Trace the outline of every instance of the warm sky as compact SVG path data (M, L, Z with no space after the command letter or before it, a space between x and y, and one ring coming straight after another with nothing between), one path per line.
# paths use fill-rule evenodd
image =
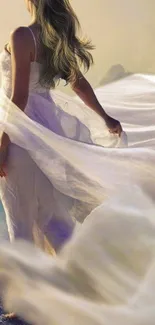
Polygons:
M155 0L71 0L71 2L75 8L79 17L85 33L91 37L96 47L94 54L96 64L88 74L88 78L95 87L103 78L111 66L119 64L123 65L125 69L135 72L144 72L155 73ZM9 31L18 26L29 24L29 16L25 9L24 0L1 0L0 21L0 48L2 48L4 43L8 41Z

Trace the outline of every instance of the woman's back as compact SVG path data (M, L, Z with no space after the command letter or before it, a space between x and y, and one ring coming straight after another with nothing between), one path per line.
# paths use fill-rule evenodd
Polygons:
M30 93L35 92L40 92L42 93L47 92L47 88L41 86L39 80L40 80L41 66L42 66L41 59L42 61L41 55L41 51L40 47L41 47L37 39L37 32L36 30L36 34L31 27L27 27L27 33L29 33L31 39L27 46L29 46L32 55L30 72L29 85L29 91ZM11 96L12 88L12 71L11 58L11 54L9 51L9 46L5 47L0 56L0 61L2 80L2 88L7 96L9 97Z

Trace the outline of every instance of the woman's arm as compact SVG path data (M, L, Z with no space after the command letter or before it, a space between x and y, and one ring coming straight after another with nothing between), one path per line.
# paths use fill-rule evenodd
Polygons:
M12 74L12 88L11 101L16 105L22 110L24 111L27 102L29 90L30 65L31 63L31 52L30 50L32 45L29 30L24 27L20 27L12 33L10 41L11 58ZM2 135L0 143L0 177L5 177L6 175L4 169L7 157L8 146L10 142L9 136L4 132Z
M10 142L9 136L5 133L3 133L1 138L0 141L0 177L4 177L6 176L6 172L4 170L5 164L7 159L8 147L8 146Z
M12 75L12 88L11 101L20 108L23 112L27 103L29 90L30 66L31 66L31 37L30 33L28 29L24 27L20 27L12 33L10 43L11 53Z
M7 149L8 146L10 142L9 136L4 132L3 133L0 140L0 149L4 151L6 149Z
M122 128L119 121L116 120L111 117L105 112L103 108L98 101L96 96L90 84L89 83L81 73L80 74L79 79L73 84L71 86L74 92L81 98L84 103L102 117L104 120L111 133L117 133L120 135L122 131Z
M31 44L31 40L29 31L24 27L20 27L11 34L10 43L9 41L11 54L12 77L12 88L11 101L16 105L22 110L24 111L25 107L27 103L29 88L30 65L31 63L31 50L30 52ZM6 150L10 142L9 136L5 133L3 133L1 139L0 146L1 150Z
M98 101L96 96L90 84L89 83L81 73L80 74L79 79L73 84L71 86L73 90L81 99L84 103L98 114L103 118L106 118L107 114L106 113Z

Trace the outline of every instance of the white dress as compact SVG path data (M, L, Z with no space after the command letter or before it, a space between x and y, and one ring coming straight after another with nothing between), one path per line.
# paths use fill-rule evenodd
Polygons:
M72 163L75 160L74 153L66 159L71 159L71 166L63 161L57 149L48 147L52 144L51 139L52 135L62 143L64 139L72 139L71 144L74 148L75 141L83 142L92 145L95 140L93 140L88 126L84 124L87 116L84 112L84 107L77 103L69 97L56 92L52 92L48 89L41 87L39 83L41 65L35 61L31 63L31 68L28 103L25 109L25 114L19 111L20 117L16 116L16 109L8 108L5 104L4 113L11 115L13 125L9 127L10 118L4 119L2 109L3 103L1 109L2 129L5 122L9 128L8 133L12 141L9 150L6 169L7 177L0 180L0 190L1 200L5 211L10 240L21 238L35 242L44 249L50 249L51 245L56 249L63 244L66 239L70 238L74 228L75 220L83 221L93 208L98 205L98 200L92 198L90 193L87 203L81 192L80 197L76 193L79 186L75 180L78 176L78 171L73 170ZM9 98L11 94L11 56L5 49L1 54L0 60L2 75L2 89L1 101L6 102L5 94ZM121 140L116 136L112 136L109 142L110 135L107 129L103 135L103 143L108 140L108 145L112 145L117 146L121 145ZM32 125L32 121L36 122L34 125L37 130L32 130L36 133L34 138L30 131ZM97 117L97 121L101 124L101 128L105 128L103 120ZM76 153L81 161L80 154L80 149L75 147ZM40 140L40 136L37 135L38 131L44 138L45 144ZM83 115L84 117L84 122L78 118ZM22 127L22 118L26 119ZM17 130L19 122L21 130ZM36 46L35 38L30 28L33 37ZM24 128L29 124L27 130ZM30 143L33 148L28 147ZM83 184L87 180L82 180ZM77 146L82 144L75 143ZM17 132L20 132L16 138ZM42 146L43 152L40 151Z
M39 64L32 63L29 101L26 110L31 119L19 110L5 95L10 88L10 56L3 52L1 59L3 67L3 89L0 100L0 117L1 129L6 131L14 143L10 151L10 169L16 180L16 188L10 175L5 181L3 201L7 203L6 188L14 198L16 208L19 203L17 194L28 197L29 206L35 208L40 201L42 209L26 216L27 205L23 202L19 208L18 218L14 215L15 225L24 223L28 234L17 237L31 239L32 223L40 229L37 237L46 234L45 225L54 216L67 224L67 229L73 228L72 217L80 221L81 225L57 257L51 257L35 249L29 243L17 242L0 245L0 279L1 291L6 309L12 310L32 324L61 325L154 325L155 321L155 217L155 135L155 76L136 75L98 90L97 94L109 112L117 118L120 113L129 137L129 148L113 148L121 144L116 136L110 136L103 121L92 112L73 99L56 92L48 92L38 87L34 89L34 81L38 80ZM52 98L61 105L61 108L54 104ZM14 217L8 213L9 220ZM43 213L46 206L48 213ZM73 117L74 111L77 117Z

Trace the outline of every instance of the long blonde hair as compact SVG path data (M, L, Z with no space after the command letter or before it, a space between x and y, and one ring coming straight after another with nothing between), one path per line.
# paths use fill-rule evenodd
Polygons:
M70 4L69 0L37 0L36 11L36 16L37 22L41 27L41 40L43 47L43 60L41 76L40 80L41 84L47 87L55 88L56 81L55 77L58 76L66 80L66 83L74 83L77 79L79 75L79 69L83 66L86 71L90 68L91 64L93 64L93 57L89 51L94 48L90 41L86 39L81 39L77 36L77 32L80 26L79 21L75 13Z

